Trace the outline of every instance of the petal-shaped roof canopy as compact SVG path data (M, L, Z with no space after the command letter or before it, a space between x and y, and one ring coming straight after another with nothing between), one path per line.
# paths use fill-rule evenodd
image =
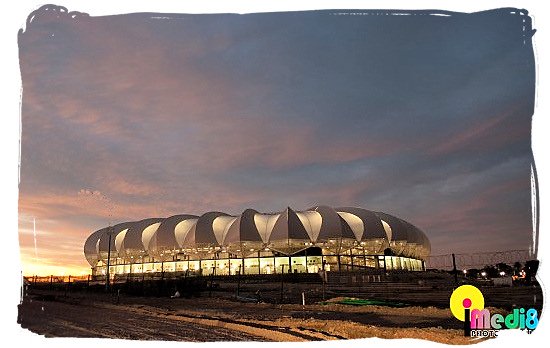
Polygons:
M364 247L371 252L390 246L397 253L405 256L425 258L429 255L431 247L425 233L409 222L389 214L355 207L341 207L335 208L320 205L301 211L296 211L288 207L280 212L264 213L248 208L238 215L232 215L221 212L208 212L200 216L184 214L163 218L154 218L122 223L95 231L87 239L84 245L84 253L91 266L95 265L100 259L104 259L109 248L109 234L111 234L111 255L123 257L135 254L157 256L168 250L178 253L185 253L188 249L220 247L224 250L238 251L246 243L247 248L268 247L286 254L291 254L312 245L333 245L345 241L347 247ZM378 247L369 247L370 243Z

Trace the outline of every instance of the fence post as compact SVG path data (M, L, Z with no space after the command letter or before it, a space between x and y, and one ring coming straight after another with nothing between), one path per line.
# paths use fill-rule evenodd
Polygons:
M457 285L458 284L457 271L456 265L455 254L453 253L452 255L453 269L455 285Z
M241 295L240 294L240 289L241 273L241 266L243 265L239 265L239 268L237 278L237 296Z
M325 298L325 290L327 279L327 273L323 268L322 273L322 299L324 302Z
M280 302L281 304L283 303L283 299L284 281L284 264L282 264L281 267L282 267L281 276L281 280L280 297Z
M209 295L209 297L212 297L212 290L213 284L214 272L215 268L211 271L210 278Z

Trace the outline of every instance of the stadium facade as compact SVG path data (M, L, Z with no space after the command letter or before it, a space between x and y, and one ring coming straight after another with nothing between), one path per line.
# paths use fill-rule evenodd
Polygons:
M333 208L326 206L318 206L302 211L295 211L290 208L278 213L261 213L250 208L237 216L219 212L208 212L200 216L190 215L177 215L166 218L150 218L139 221L122 223L95 231L87 239L84 245L84 254L92 268L92 274L96 276L160 272L181 272L206 275L267 274L286 272L298 273L358 269L374 269L419 271L424 269L424 261L430 252L430 242L422 231L408 222L389 214L351 207Z

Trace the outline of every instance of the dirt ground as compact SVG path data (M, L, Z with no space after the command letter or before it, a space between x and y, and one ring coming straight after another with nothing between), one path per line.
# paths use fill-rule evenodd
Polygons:
M379 306L362 306L358 307L333 303L300 305L296 304L244 303L227 297L207 296L192 298L166 298L123 296L118 297L103 293L76 292L66 293L55 291L40 290L27 293L19 307L18 321L23 328L47 337L95 337L143 340L212 341L305 341L364 338L372 337L387 338L417 338L449 344L466 344L480 342L463 336L462 323L453 318L448 309L414 306L402 308L394 308Z

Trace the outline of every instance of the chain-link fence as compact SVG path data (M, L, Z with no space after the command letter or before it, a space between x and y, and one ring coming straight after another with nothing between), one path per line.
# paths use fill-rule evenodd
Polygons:
M73 275L63 276L58 276L52 275L50 276L25 276L24 279L28 282L33 284L36 283L66 283L83 282L87 282L91 279L89 275L72 276Z
M495 265L499 263L504 263L511 266L518 262L524 265L525 261L536 259L536 257L528 250L507 250L505 251L501 251L455 254L456 269L460 269L483 268L489 265ZM445 254L441 255L433 255L426 259L426 269L453 270L453 254Z

